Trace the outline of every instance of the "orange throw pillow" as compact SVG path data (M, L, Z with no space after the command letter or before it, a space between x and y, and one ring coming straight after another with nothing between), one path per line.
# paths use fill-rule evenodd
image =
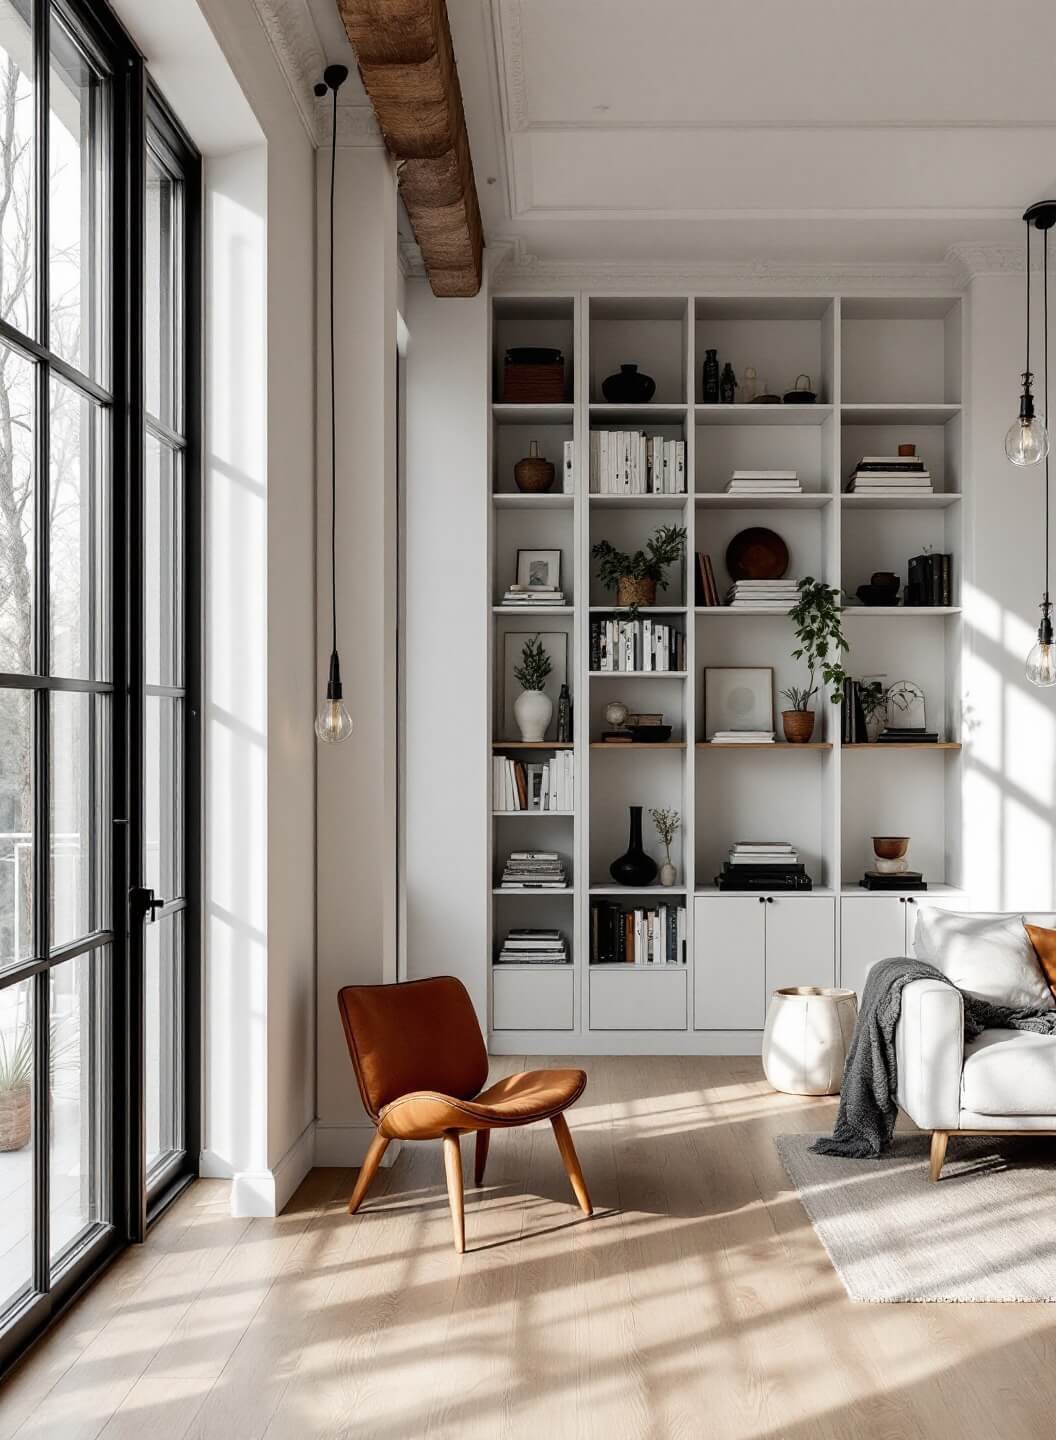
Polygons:
M1037 926L1024 922L1026 932L1043 971L1047 982L1056 997L1056 929L1050 929Z

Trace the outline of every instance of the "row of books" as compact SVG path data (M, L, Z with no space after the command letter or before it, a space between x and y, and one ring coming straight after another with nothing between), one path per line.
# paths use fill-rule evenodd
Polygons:
M900 497L933 493L931 478L924 461L914 456L897 456L862 456L848 481L847 492L853 493Z
M696 553L697 566L695 576L695 604L699 607L716 607L722 605L710 555L700 552Z
M567 812L574 809L574 753L563 749L543 763L527 763L501 756L493 756L493 809L504 812L543 811Z
M509 930L496 961L497 964L540 965L570 964L567 941L561 931L525 927Z
M742 610L754 610L791 609L799 600L798 580L737 580L727 592L727 602L731 608Z
M590 667L592 671L627 672L664 672L684 670L686 663L686 636L672 625L649 619L613 619L591 620Z
M558 852L524 851L515 851L510 853L505 864L500 887L505 890L567 890L567 877L564 862Z
M613 495L686 494L685 441L629 431L595 430L590 435L589 489L591 493Z
M726 494L747 496L758 495L782 495L803 493L796 470L779 469L739 470L733 471L732 476L726 487Z
M537 608L535 607L563 606L566 602L563 590L555 587L524 586L512 583L505 592L502 601L502 606Z
M686 910L684 905L663 904L650 908L624 909L622 902L601 901L592 906L590 964L624 963L642 965L686 965L686 944Z
M908 607L927 606L948 606L952 604L952 553L926 553L911 558L908 563L908 578L904 593L904 605Z
M868 741L866 717L862 701L863 683L853 679L848 679L843 686L843 696L841 708L841 739L843 744L858 744Z

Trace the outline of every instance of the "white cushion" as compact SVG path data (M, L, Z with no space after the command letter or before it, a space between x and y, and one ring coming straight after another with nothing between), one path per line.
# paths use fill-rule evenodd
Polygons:
M1001 1029L990 1029L966 1044L962 1081L962 1109L986 1115L1036 1115L1056 1117L1056 1036Z
M1022 913L1008 914L954 912L924 905L919 908L914 944L916 956L932 964L964 992L995 1004L1015 1008L1054 1009L1056 1004L1024 928Z

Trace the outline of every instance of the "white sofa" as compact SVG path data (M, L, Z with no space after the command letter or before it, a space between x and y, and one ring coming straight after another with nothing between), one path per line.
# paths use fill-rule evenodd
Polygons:
M1037 1133L1056 1134L1056 1035L990 1028L968 1043L964 1037L964 1001L960 990L936 980L922 980L909 983L903 991L901 1015L895 1033L899 1105L920 1129L931 1132L931 1180L939 1180L950 1135ZM965 989L977 993L974 986L918 938L923 934L918 921L917 955L940 968ZM1015 913L990 916L995 922L1012 921L1014 932L1023 921L1056 929L1056 915ZM1023 1004L1023 995L1013 991L1005 995L992 992L985 997L997 1003ZM983 986L996 967L990 965L978 983ZM1048 1009L1055 1004L1049 991Z

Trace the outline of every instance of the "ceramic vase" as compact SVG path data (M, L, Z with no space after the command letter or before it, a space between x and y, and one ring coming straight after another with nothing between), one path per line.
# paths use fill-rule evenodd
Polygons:
M669 859L660 866L659 875L660 884L666 887L674 886L677 876L676 868Z
M605 378L602 383L602 394L609 403L639 404L650 402L656 390L655 380L649 375L639 372L636 364L621 364L619 372Z
M513 706L514 714L521 736L523 742L538 742L543 741L553 713L553 701L541 690L524 690L516 699Z
M773 1088L784 1093L806 1095L831 1095L839 1092L845 1063L857 1017L857 1002L854 992L849 990L808 987L778 989L772 995L765 1023L762 1051L763 1072Z
M642 818L643 810L641 806L630 806L629 811L629 841L627 851L610 864L610 874L617 883L629 886L643 887L652 883L657 874L657 864L645 851L642 844Z

